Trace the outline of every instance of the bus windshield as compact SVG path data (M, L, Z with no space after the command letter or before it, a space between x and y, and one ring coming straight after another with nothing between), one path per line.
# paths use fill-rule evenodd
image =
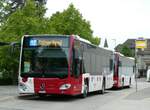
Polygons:
M59 48L57 47L38 46L37 46L25 46L23 49L22 54L21 71L21 76L24 77L41 77L64 78L68 76L68 47L60 47L59 45Z

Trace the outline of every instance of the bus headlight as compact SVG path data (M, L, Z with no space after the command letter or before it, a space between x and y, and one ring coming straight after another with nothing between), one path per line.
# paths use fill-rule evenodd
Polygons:
M61 85L59 89L62 90L66 90L70 88L71 86L71 84L65 84Z

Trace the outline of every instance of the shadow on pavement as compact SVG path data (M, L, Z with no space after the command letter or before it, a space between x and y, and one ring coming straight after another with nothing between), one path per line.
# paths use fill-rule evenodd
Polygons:
M125 87L115 88L108 89L108 90L115 91L119 91L129 89L133 87L126 86Z
M40 101L53 101L60 102L64 101L62 102L67 101L65 102L71 101L80 100L84 100L89 98L94 97L98 95L100 96L104 96L110 92L106 92L103 94L99 94L95 92L89 94L88 95L86 98L81 98L81 96L80 95L76 96L72 96L62 95L48 95L40 97L41 96L35 95L22 95L17 97L18 99L23 100L32 100L35 101L33 100Z
M37 95L25 95L23 96L18 96L19 99L24 100L30 100L43 101L72 101L76 99L72 96L73 97L69 96L63 96L51 95L43 96L41 97Z

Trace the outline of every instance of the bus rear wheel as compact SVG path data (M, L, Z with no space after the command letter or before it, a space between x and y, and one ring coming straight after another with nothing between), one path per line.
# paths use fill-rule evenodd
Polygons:
M104 94L105 92L105 81L103 81L102 85L102 89L97 92L100 94Z
M124 87L124 77L122 80L121 89L125 88Z
M131 86L131 79L130 77L128 88L132 87Z
M100 91L102 95L103 94L105 93L105 83L103 82L102 86L102 90Z

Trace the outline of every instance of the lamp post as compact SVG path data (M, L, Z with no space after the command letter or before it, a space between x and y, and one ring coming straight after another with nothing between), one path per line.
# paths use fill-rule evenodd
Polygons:
M136 80L135 78L136 82L136 93L137 91L137 55L138 49L143 49L143 51L146 47L147 49L147 40L141 37L135 40L135 76Z
M137 91L137 52L138 50L135 45L135 76L136 88L136 93ZM135 41L136 43L136 40Z

